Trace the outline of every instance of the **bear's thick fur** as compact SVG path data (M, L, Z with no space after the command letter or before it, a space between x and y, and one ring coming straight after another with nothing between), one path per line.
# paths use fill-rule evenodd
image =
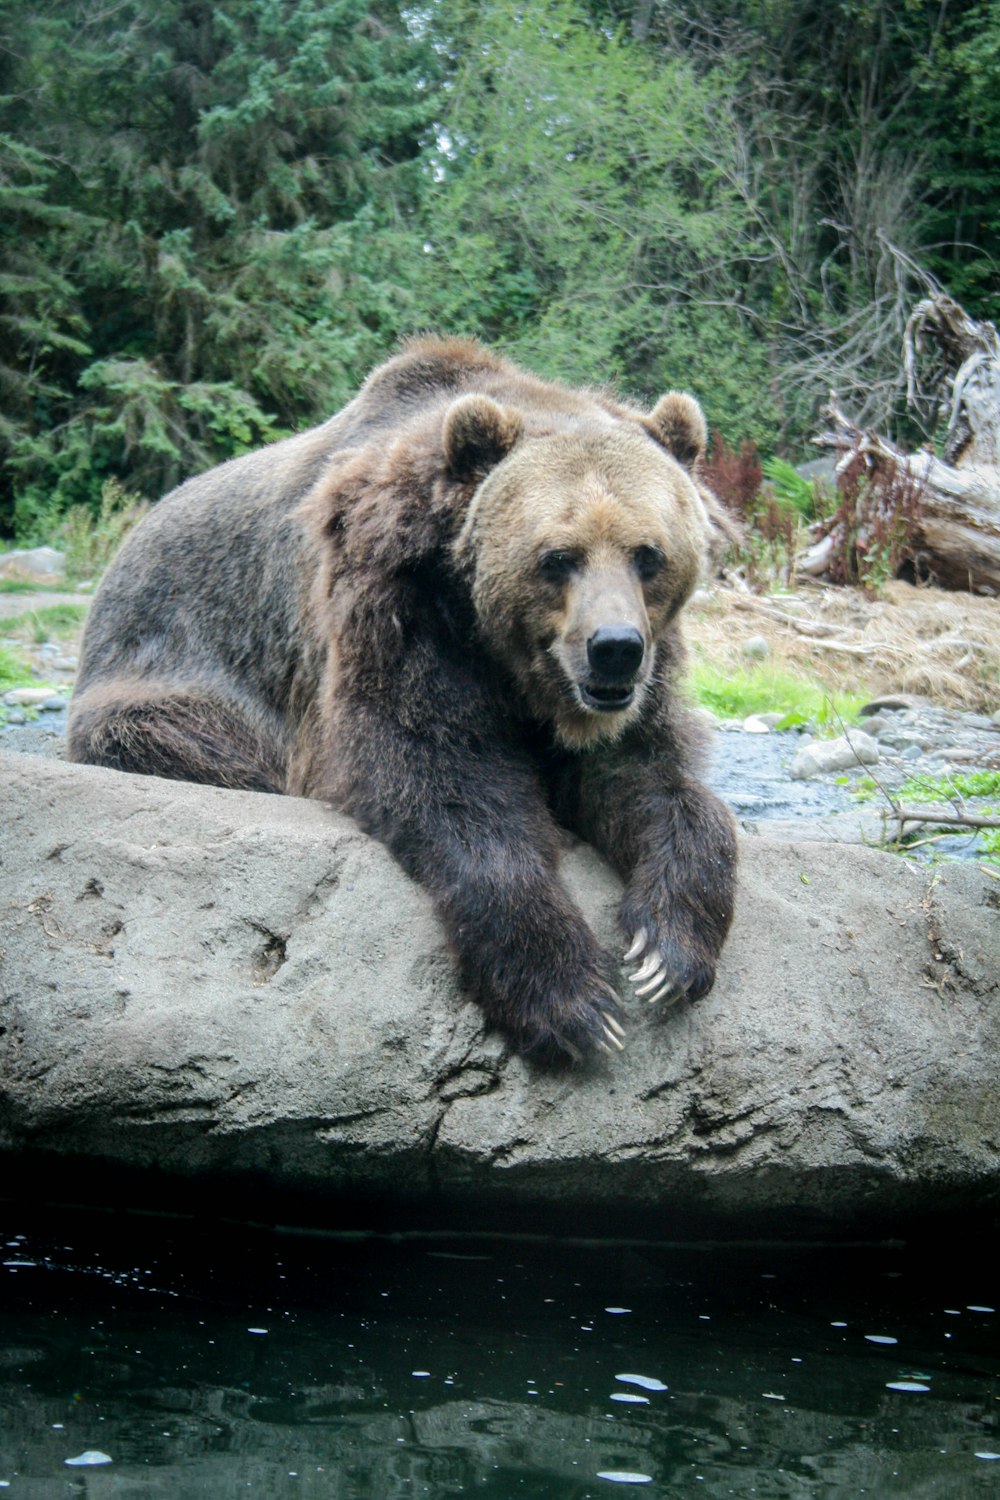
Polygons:
M691 774L694 737L675 685L683 654L676 618L703 568L714 504L696 479L706 426L694 398L671 392L648 414L604 395L543 382L468 341L421 339L374 372L351 404L321 427L195 477L154 508L122 549L91 607L69 733L70 758L129 771L329 800L381 840L433 897L469 989L523 1050L578 1057L619 1043L618 964L600 946L557 876L560 823L602 851L626 882L621 918L640 995L696 998L710 988L732 913L736 842L729 812Z

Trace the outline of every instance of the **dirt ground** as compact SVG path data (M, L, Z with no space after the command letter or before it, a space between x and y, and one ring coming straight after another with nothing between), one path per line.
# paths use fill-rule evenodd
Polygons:
M70 592L38 591L40 592L0 593L0 635L5 635L2 621L59 604L88 604L92 595Z
M736 582L719 583L699 593L686 612L686 636L694 651L723 673L750 666L745 646L749 638L760 636L768 642L768 665L805 675L829 690L850 691L872 697L894 692L920 695L945 706L992 714L1000 708L1000 600L891 581L878 596L870 597L860 590L805 581L786 594L757 596Z

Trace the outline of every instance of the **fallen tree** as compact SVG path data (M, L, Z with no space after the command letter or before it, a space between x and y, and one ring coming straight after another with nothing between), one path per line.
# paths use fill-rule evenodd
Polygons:
M947 435L940 459L926 448L909 454L888 438L857 427L841 409L834 394L822 413L828 427L813 440L818 447L836 450L839 506L833 515L817 525L814 542L797 563L797 572L844 581L870 581L904 572L916 580L989 594L1000 593L1000 340L992 323L975 323L953 299L939 293L918 303L907 325L904 348L908 405L927 419L947 413ZM933 351L931 373L921 382L916 374L922 357Z

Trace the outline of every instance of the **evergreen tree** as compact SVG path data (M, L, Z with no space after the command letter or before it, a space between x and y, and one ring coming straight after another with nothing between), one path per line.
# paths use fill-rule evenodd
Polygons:
M63 248L59 285L79 341L66 344L46 401L24 399L8 418L8 515L13 502L23 532L74 500L94 500L109 473L154 496L180 477L336 408L393 334L383 328L392 292L367 274L367 240L415 189L420 130L430 106L420 69L427 59L390 7L376 12L361 0L128 0L107 9L81 0L47 6L21 22L18 77L9 81L2 107L22 123L47 204L78 226ZM46 234L41 255L51 275L54 236ZM18 363L21 377L31 353L24 345ZM7 0L5 21L10 24L18 9Z

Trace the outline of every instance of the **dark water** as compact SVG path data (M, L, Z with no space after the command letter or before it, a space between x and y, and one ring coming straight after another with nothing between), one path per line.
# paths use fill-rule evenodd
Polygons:
M996 1247L962 1246L923 1257L914 1249L754 1250L462 1239L339 1240L217 1228L210 1231L121 1215L60 1215L43 1221L10 1212L0 1277L0 1479L12 1497L172 1497L362 1500L414 1496L575 1500L619 1494L728 1497L995 1496L1000 1492L1000 1314Z

